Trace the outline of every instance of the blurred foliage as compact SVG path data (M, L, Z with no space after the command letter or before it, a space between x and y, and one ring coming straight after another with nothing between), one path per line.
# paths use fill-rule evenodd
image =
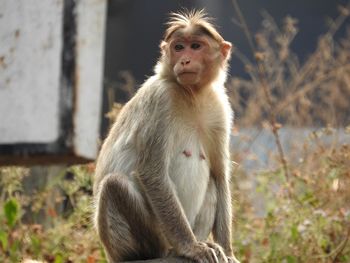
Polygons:
M92 185L91 178L94 168L93 163L85 166L74 166L68 168L52 182L48 183L43 189L37 190L32 194L28 195L23 191L22 182L29 174L29 168L6 167L0 169L0 187L1 191L0 208L0 262L20 262L26 258L34 258L41 261L58 263L63 262L106 262L96 234L92 227ZM27 222L25 214L30 214L32 218L40 218L39 222ZM67 202L70 204L64 213L60 213L58 207ZM53 206L50 197L54 197L57 207Z
M290 164L291 177L287 181L282 169L258 172L254 173L256 182L249 180L244 170L238 169L234 178L233 191L235 195L234 209L235 213L234 246L242 262L283 262L287 263L294 262L322 263L335 262L350 262L350 176L350 144L332 147L327 144L322 143L322 136L333 136L325 133L326 128L310 134L304 148L305 158L296 163ZM257 212L254 203L257 199L263 200L264 214L262 215ZM347 141L350 141L350 135L347 133Z
M240 167L234 171L232 182L232 190L234 194L234 230L233 241L236 254L242 263L269 262L293 262L323 263L334 262L350 262L350 190L350 144L330 147L321 140L325 136L336 136L328 129L322 129L311 133L304 146L304 157L295 163L289 163L291 177L287 181L281 168L254 173L255 181L250 180L246 171ZM92 177L94 164L69 167L55 180L42 189L28 196L23 190L22 181L30 174L27 168L6 167L0 169L0 187L1 191L0 208L0 262L19 262L24 258L32 258L46 262L106 262L99 240L92 225ZM44 217L50 219L50 224L31 222L25 222L25 213L40 214L44 208ZM57 204L68 203L63 213L50 203L49 193L53 194ZM257 199L262 200L263 215L256 210ZM350 133L346 137L350 140ZM57 189L61 190L57 196Z
M252 125L260 126L262 120L274 119L278 122L296 127L313 126L325 126L329 124L335 127L347 125L350 121L350 26L344 22L349 20L350 1L348 5L339 7L339 16L329 20L329 29L323 34L319 36L316 48L305 60L300 60L298 56L293 50L292 45L299 31L297 19L289 16L284 19L282 27L278 25L268 13L263 12L262 30L255 34L251 33L240 9L236 5L236 12L239 19L234 21L242 28L251 46L251 55L242 53L237 46L232 53L243 63L247 77L235 76L230 79L227 84L231 101L240 125L248 127ZM347 33L339 39L335 38L336 33L343 29ZM233 0L236 4L237 0Z
M248 78L233 77L228 84L230 99L236 114L238 126L267 128L274 136L278 154L269 157L277 160L276 168L271 167L266 171L246 171L238 167L235 172L233 187L236 199L235 206L235 228L234 245L239 259L243 262L289 263L300 262L314 263L343 262L350 262L350 190L350 147L349 143L339 144L338 131L346 131L344 142L349 142L350 104L350 31L338 42L334 37L350 14L350 2L345 6L339 6L339 16L329 22L329 30L320 36L315 51L304 61L300 61L292 50L291 45L298 31L297 20L287 16L282 27L278 26L272 17L265 13L261 31L253 36L238 5L238 0L233 0L236 17L234 21L241 27L248 40L252 53L253 61L237 47L234 53L245 65ZM308 127L311 132L317 126L325 127L310 133L309 138L299 142L295 153L283 149L279 133L287 127ZM234 160L244 160L244 153L234 153ZM292 162L291 155L300 157ZM239 133L239 127L234 130ZM330 143L329 137L333 138Z

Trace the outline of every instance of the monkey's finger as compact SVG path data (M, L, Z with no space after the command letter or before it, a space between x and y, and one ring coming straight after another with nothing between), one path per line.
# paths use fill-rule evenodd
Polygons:
M198 263L217 263L215 262L214 251L210 248L209 248L205 242L198 242L198 245L202 248L202 252L199 256L197 260L194 260Z
M210 248L208 249L209 253L209 259L211 263L219 263L219 260L216 254L214 249Z
M228 263L228 259L225 254L224 251L221 246L215 243L209 242L205 243L211 248L214 249L216 255L220 263Z
M213 249L213 248L209 246L207 242L201 242L203 245L207 247L208 255L208 259L210 263L220 263L215 251L215 249Z
M203 242L198 242L197 245L197 252L192 259L197 263L212 263L209 255L210 251L208 251L208 246Z

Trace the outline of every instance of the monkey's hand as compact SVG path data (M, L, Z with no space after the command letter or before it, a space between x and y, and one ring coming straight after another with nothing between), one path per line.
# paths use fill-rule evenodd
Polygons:
M228 257L227 258L223 249L219 244L212 242L206 242L207 246L208 246L213 249L214 249L216 255L220 263L232 263L234 262L229 262Z
M198 263L221 263L218 258L214 249L208 246L206 243L202 242L198 242L191 246L187 247L184 251L180 251L180 255L181 255L192 260L193 260Z
M228 256L226 256L224 250L219 244L212 242L206 242L207 245L213 249L214 249L216 255L220 263L240 263L235 257L232 253Z

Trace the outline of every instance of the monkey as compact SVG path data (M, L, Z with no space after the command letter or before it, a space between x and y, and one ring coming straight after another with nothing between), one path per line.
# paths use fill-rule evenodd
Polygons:
M160 57L154 68L155 73L144 82L133 97L125 104L103 143L97 160L93 187L95 206L95 226L106 253L109 262L142 260L176 255L200 263L239 262L234 256L231 243L232 221L231 195L229 186L230 174L230 153L229 148L230 132L233 121L233 113L224 87L232 45L219 34L204 9L171 13L160 47ZM207 241L211 234L214 241Z

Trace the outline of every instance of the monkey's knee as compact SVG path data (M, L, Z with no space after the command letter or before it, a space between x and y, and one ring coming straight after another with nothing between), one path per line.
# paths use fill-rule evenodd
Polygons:
M104 194L106 201L109 202L111 210L115 211L123 215L127 221L132 222L138 221L138 219L142 219L143 222L150 220L149 208L147 207L147 203L144 196L139 188L132 180L127 177L123 175L115 174L111 174L106 177L103 181L101 190ZM102 198L102 192L101 197Z
M97 212L96 219L98 233L107 253L110 262L117 262L123 260L125 256L134 253L137 249L136 243L131 232L129 223L124 214L123 207L127 205L125 203L128 195L127 192L127 183L122 175L114 174L105 177L102 182L97 197Z
M165 249L163 241L161 237L161 233L155 228L154 221L151 217L147 204L142 194L135 184L128 178L122 175L112 174L105 178L102 182L100 191L99 212L98 218L100 219L98 226L101 240L104 244L107 251L113 261L126 261L150 258L162 255ZM103 210L100 206L104 206Z

